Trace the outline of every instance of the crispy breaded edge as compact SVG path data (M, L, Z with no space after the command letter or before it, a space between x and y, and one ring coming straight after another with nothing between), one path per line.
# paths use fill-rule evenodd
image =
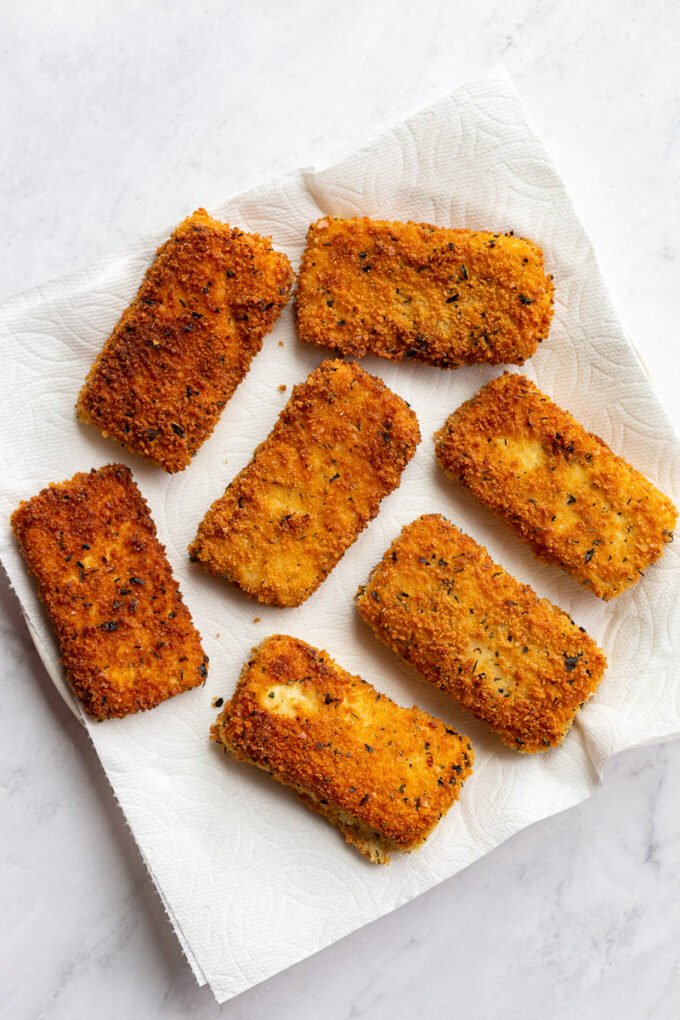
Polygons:
M275 771L240 751L235 744L224 738L219 726L216 722L211 728L211 739L218 743L225 754L231 754L235 759L255 766L278 782L294 791L306 807L325 818L343 834L347 843L356 847L373 864L390 864L390 853L396 852L409 853L420 846L427 837L428 833L418 842L407 848L397 845L391 840L381 837L359 819L332 803L321 804L313 791L291 781L285 773Z
M459 799L462 786L472 772L474 753L467 737L450 728L441 720L413 706L411 710L404 708L362 678L349 673L325 652L288 635L276 634L265 639L253 648L241 671L234 695L220 710L220 714L210 730L210 738L237 759L254 765L283 785L293 789L306 806L324 817L343 833L347 843L352 844L373 863L388 864L392 852L409 853L421 846L434 831L442 817ZM235 715L242 723L244 718L239 710L240 694L256 696L257 680L249 680L261 653L267 653L269 644L278 640L292 643L310 653L332 676L331 681L339 679L344 687L349 679L348 688L368 692L390 706L396 718L403 722L416 711L420 723L429 722L441 727L457 741L456 765L450 765L451 776L446 787L448 803L439 805L439 814L433 814L430 824L414 835L411 828L409 841L380 834L376 828L336 802L322 800L313 789L292 779L289 772L273 767L233 742L227 732L228 721ZM304 755L304 760L316 761L318 753L311 751ZM352 777L353 782L360 780L362 773L360 768ZM431 784L435 790L442 785L441 777L437 785ZM295 757L288 746L286 755ZM263 716L271 719L268 709ZM368 752L374 750L366 745Z
M493 512L527 544L539 561L559 567L581 585L605 601L610 601L638 583L645 570L663 556L665 544L673 540L672 529L677 521L677 511L670 499L644 475L611 449L600 437L586 430L571 413L557 404L523 375L506 372L488 383L453 412L434 435L436 459L447 475L470 490L479 501ZM562 447L564 456L571 456L576 444L578 465L596 453L602 458L610 476L628 473L626 478L616 478L618 491L623 493L625 484L634 481L645 491L647 499L656 502L656 513L669 515L663 533L649 532L650 514L641 509L637 512L637 525L649 528L643 544L649 555L630 559L629 576L623 580L608 566L610 560L616 565L623 563L610 555L608 562L601 562L595 551L602 543L600 535L582 561L574 562L570 555L573 540L553 531L549 522L538 517L542 511L539 490L532 494L539 497L539 509L535 500L519 500L498 483L489 488L484 459L475 461L474 449L478 421L474 417L475 408L482 408L482 422L515 406L518 389L531 400L538 400L542 403L540 422L528 422L524 436L546 450L550 444L540 434L540 430L550 429L555 447ZM607 518L602 533L607 541ZM610 498L606 492L601 498L604 503ZM528 414L536 413L536 408L528 407ZM543 476L547 484L550 476L544 471ZM597 472L604 470L601 461Z
M308 808L326 819L344 835L346 842L354 846L372 863L388 865L390 861L390 852L410 852L424 842L428 834L424 835L423 839L406 849L398 845L394 841L380 836L360 819L334 804L322 804L314 791L290 780L286 773L274 770L239 749L237 745L225 737L224 729L220 724L220 720L230 709L233 702L229 701L221 707L219 717L210 730L210 739L219 744L225 754L231 754L235 759L255 766L281 784L293 790ZM243 665L238 683L245 682L251 668L251 663L268 639L264 639L261 643L251 648L250 655Z
M409 404L378 377L367 372L357 363L328 358L296 386L269 434L256 448L248 464L232 479L223 495L213 502L199 524L196 535L188 548L189 557L207 572L227 579L250 597L264 604L284 608L300 606L320 587L345 553L379 512L382 501L400 485L402 474L414 454L421 437L417 417ZM305 422L301 409L316 402L321 406L320 395L328 384L327 375L336 371L353 374L350 391L356 380L371 391L375 402L391 403L389 430L396 422L400 427L390 434L394 437L398 432L400 452L384 438L370 453L376 477L371 480L371 495L377 496L377 501L357 523L357 527L343 533L347 538L335 557L320 565L315 576L302 591L291 593L284 583L279 585L275 563L267 578L258 586L241 584L232 566L228 571L224 559L219 561L206 550L214 539L212 528L230 502L238 501L238 509L232 505L227 526L221 522L222 536L229 535L235 522L247 516L250 488L262 487L262 462L267 460L271 449L277 451L279 444L296 440L303 450L310 449L304 437L298 434ZM303 515L291 512L271 527L275 542L285 525L287 535ZM332 439L338 415L326 411L323 423ZM249 538L262 538L265 532L252 527ZM241 514L241 499L247 500ZM317 425L321 425L322 414L320 410ZM328 497L338 493L329 489ZM236 555L232 552L229 558L233 561ZM339 535L341 530L337 529L332 534Z
M374 220L367 217L342 218L325 216L309 226L294 307L299 334L303 341L333 348L339 353L357 358L369 353L395 361L410 358L447 369L480 362L523 364L548 334L553 314L554 294L552 275L545 273L542 249L529 239L515 236L513 230L506 234L439 227L426 223ZM352 274L348 250L360 260L356 267L366 272L375 268L369 250L381 233L386 234L391 245L402 244L400 255L394 251L388 256L381 240L378 242L382 269L377 271L378 278L384 278L384 259L390 256L397 266L387 274L391 282L406 284L401 259L415 259L417 248L424 246L424 233L436 234L439 245L429 255L418 253L424 264L418 266L417 273L449 258L458 244L468 248L458 254L468 262L474 248L487 261L491 250L497 262L495 279L499 287L512 262L511 247L524 245L522 264L539 275L519 289L519 282L506 282L506 293L517 291L518 308L513 328L517 332L510 344L502 328L486 316L495 309L505 316L509 310L490 301L481 315L464 301L458 307L458 321L462 323L460 308L465 307L465 326L460 329L468 332L467 350L461 349L461 337L445 339L444 334L417 317L407 334L397 321L391 322L389 312L412 298L392 299L385 310L384 296L377 294L340 319L327 310L361 279L361 273ZM458 289L451 287L452 274L441 280L441 290L453 295L445 300L446 307L459 298L461 290L487 281L475 272L470 283L465 264L459 266ZM333 241L319 241L320 232L332 225L335 239L343 228L345 244L336 249L337 261L329 260L323 249L333 247ZM382 332L385 322L390 322L390 342ZM428 256L434 264L427 265Z
M209 216L205 209L198 209L175 228L168 239L158 248L134 296L97 355L75 402L78 419L171 474L184 469L215 429L223 408L249 371L252 361L288 301L295 274L286 255L271 248L271 239L230 226ZM210 238L213 245L246 237L259 258L271 253L269 272L259 274L273 284L266 298L257 302L248 283L226 303L216 308L212 279L203 287L206 262L225 253L213 250L201 257L190 248L194 231ZM213 363L211 376L196 361L198 353L213 348L223 328L225 313L232 320L231 353L227 355L228 367L218 374ZM159 386L154 391L155 372L165 372L164 359L173 360L174 373L183 377L186 387L182 397L159 399ZM166 318L163 296L166 290L175 295L182 308ZM145 395L135 414L125 410L125 394ZM186 338L172 350L166 350L166 339L174 332ZM118 395L115 407L105 402L101 396L112 389ZM156 351L157 361L145 363L146 346ZM189 354L188 337L198 337L197 350ZM137 418L146 424L142 433L134 426ZM238 328L243 321L249 322L245 331ZM227 276L234 280L234 273L227 267ZM273 281L280 276L278 292Z
M606 657L594 640L559 607L538 595L529 585L523 584L490 557L486 549L440 514L427 514L406 525L371 571L367 582L359 587L354 599L359 613L378 639L399 656L424 680L446 693L492 729L506 745L524 754L542 753L561 744L583 705L596 691L607 667ZM499 575L512 586L513 606L528 602L542 615L547 614L544 625L558 633L558 623L567 620L578 643L588 648L588 658L580 662L583 652L579 651L569 669L576 670L568 684L571 704L556 714L553 708L541 707L528 715L524 706L528 701L524 696L517 707L508 704L496 695L484 671L476 675L457 655L451 665L459 665L458 674L442 675L417 653L423 642L415 640L413 633L395 639L382 621L382 601L367 598L370 587L379 593L393 584L395 558L416 525L427 524L456 532L456 539L475 559L475 563L487 569L492 577ZM481 601L468 608L481 617L489 610L489 600ZM398 612L406 620L409 616L389 605L389 612ZM417 618L422 629L427 616L419 614ZM517 627L509 623L517 645ZM485 677L484 686L477 683L480 675ZM496 608L509 604L501 598ZM496 716L498 703L505 710ZM541 644L533 634L531 644ZM403 573L399 573L400 583L405 584ZM433 636L439 646L436 627ZM555 675L554 661L550 670ZM530 722L533 731L526 731ZM561 690L568 691L561 682Z
M65 481L48 486L29 499L21 502L11 517L11 525L28 571L37 580L37 594L44 606L60 646L61 659L68 681L86 712L97 719L120 718L138 711L151 710L169 698L206 683L208 658L203 651L201 640L168 561L164 546L160 543L149 507L127 466L115 463L87 472L80 472ZM78 641L71 632L76 616L80 625L83 621L75 602L71 611L69 626L65 624L63 612L53 606L55 593L59 593L61 585L68 584L67 570L55 578L55 571L33 554L26 540L26 531L36 519L51 518L54 529L60 522L52 502L61 495L70 500L89 484L120 486L128 505L136 513L135 524L150 547L148 553L154 570L160 574L159 586L171 606L169 632L165 632L163 646L177 655L189 651L199 661L195 676L188 675L188 666L178 667L180 679L166 678L159 685L145 680L132 688L108 683L103 673L92 676L92 659L83 655L83 631ZM118 609L110 611L107 605L105 615L116 619L94 625L97 631L116 632L127 610L122 600ZM76 538L79 548L90 550L88 546L80 546L84 535L75 524L73 536L61 531L61 541ZM140 596L134 601L139 602L146 582L143 578L132 577ZM121 501L121 494L112 489L111 498ZM106 517L105 505L96 510ZM149 609L145 599L141 615ZM97 603L94 597L88 608ZM177 662L190 661L187 656ZM90 527L97 523L88 519ZM125 646L130 653L133 645Z

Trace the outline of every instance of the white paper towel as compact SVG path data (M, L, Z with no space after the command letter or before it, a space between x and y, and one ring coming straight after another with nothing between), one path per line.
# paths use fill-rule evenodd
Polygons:
M73 404L88 368L131 297L164 232L73 275L12 299L0 307L2 374L4 380L0 554L53 676L60 676L54 639L10 532L8 518L17 503L51 482L117 459L129 464L146 498L211 661L207 686L174 698L150 713L86 726L198 980L207 980L221 1002L392 909L453 874L524 826L587 797L605 760L619 749L680 734L680 688L675 658L680 641L680 559L676 544L633 590L607 606L556 569L540 565L513 534L442 473L435 463L432 434L456 406L501 369L468 367L449 372L410 362L396 365L369 356L362 363L414 406L424 439L397 489L316 595L291 611L262 607L188 562L186 549L205 511L268 433L290 392L328 353L301 345L288 307L191 467L173 477L127 453L75 419ZM516 233L538 241L556 280L556 310L550 336L522 371L677 500L680 490L680 444L613 310L585 232L505 72L498 70L460 89L324 170L299 172L210 210L219 218L267 235L298 264L308 224L324 214L356 214ZM337 661L408 706L415 702L470 735L476 751L476 768L461 797L422 850L380 869L343 844L338 832L254 768L227 759L208 739L215 696L229 697L251 646L277 630L326 648ZM479 541L516 576L569 611L606 650L611 668L561 749L533 757L516 754L379 644L358 617L352 595L404 523L432 510L442 512Z

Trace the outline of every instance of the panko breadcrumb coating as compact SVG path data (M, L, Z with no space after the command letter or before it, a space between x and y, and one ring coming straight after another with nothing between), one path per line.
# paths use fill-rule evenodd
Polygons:
M428 224L325 217L310 226L300 271L296 305L298 329L302 339L358 358L369 352L396 361L409 357L445 368L478 362L522 364L548 334L553 312L553 278L545 273L542 250L532 242L514 235L436 227Z
M28 567L38 580L38 593L47 610L61 646L61 659L70 683L89 714L102 719L152 708L168 697L204 683L208 663L189 612L183 602L147 506L127 467L116 463L46 488L19 506L10 520Z
M530 547L539 560L559 566L604 601L615 598L638 581L646 569L663 554L665 544L670 541L677 517L675 506L648 479L615 453L597 436L588 432L566 411L560 408L524 376L506 373L483 387L477 394L455 411L435 437L437 458L445 471L472 491L477 498L504 519Z
M101 432L172 472L183 470L214 428L223 408L248 371L251 362L288 299L294 276L288 258L272 249L270 239L244 232L212 219L202 208L184 221L158 251L132 304L127 308L92 367L77 401L78 417L97 426Z
M295 387L272 432L256 450L250 462L207 512L189 552L211 573L225 576L261 602L283 607L300 605L314 592L371 519L376 516L381 500L399 484L402 472L421 438L416 417L407 404L379 379L363 371L358 365L337 360L324 362L303 383Z
M563 611L515 579L491 559L485 549L440 515L425 515L404 528L356 596L359 612L376 634L426 680L452 696L495 731L505 743L528 754L559 745L570 728L577 711L598 686L606 667L606 658L592 639Z
M306 805L326 818L372 862L386 864L392 852L410 852L422 843L459 796L461 786L471 771L474 756L468 739L419 708L402 708L359 677L347 673L324 652L292 637L274 634L253 651L230 702L225 705L210 734L237 758L255 764L280 782L294 789Z

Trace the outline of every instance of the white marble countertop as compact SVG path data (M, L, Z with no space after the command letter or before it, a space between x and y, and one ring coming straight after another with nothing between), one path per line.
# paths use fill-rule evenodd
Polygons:
M64 0L56 6L32 0L4 8L0 36L0 204L4 250L0 297L83 265L136 238L176 222L189 211L295 166L320 163L356 136L399 118L502 60L513 77L594 241L617 306L679 428L679 352L674 340L680 192L680 73L676 50L680 10L665 2L534 3L461 5L305 0L291 4L124 0L107 6ZM0 1014L9 1018L164 1017L298 1020L355 1017L501 1017L676 1018L680 1013L680 742L628 752L609 762L603 787L587 803L525 830L452 880L219 1008L207 988L197 988L90 744L44 674L12 594L2 581L0 713L2 983Z

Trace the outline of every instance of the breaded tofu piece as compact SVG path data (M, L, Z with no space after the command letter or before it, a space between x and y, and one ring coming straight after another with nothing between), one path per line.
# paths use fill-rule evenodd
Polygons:
M446 472L472 491L479 500L503 518L531 548L539 560L559 566L604 601L614 598L638 581L648 567L662 555L678 516L674 505L648 479L617 455L597 436L588 432L566 411L560 408L524 376L506 373L483 387L476 395L456 410L435 437L437 458Z
M588 634L556 606L516 580L489 557L487 550L439 514L425 515L405 527L356 595L359 612L375 633L426 680L447 693L491 727L505 743L528 754L559 745L572 724L576 712L596 689L606 668L605 656Z
M112 464L49 487L19 506L10 520L28 568L38 580L38 592L56 632L67 677L87 712L99 719L122 716L157 706L163 700L205 682L208 660L161 545L147 505L126 466Z
M415 706L407 710L360 678L348 673L323 652L291 636L273 635L252 651L231 701L226 704L211 731L212 738L237 758L258 766L280 782L293 788L308 807L329 819L371 862L387 864L391 852L409 852L423 843L445 813L459 797L461 786L472 770L473 753L467 738Z
M396 361L409 357L447 369L478 362L522 364L548 334L553 313L553 278L545 273L542 250L531 241L509 234L442 228L423 223L378 221L366 218L340 219L325 217L310 226L300 271L296 303L298 331L302 339L358 358L369 352Z
M188 552L212 574L223 575L260 602L283 607L300 605L315 591L370 520L376 516L381 500L399 485L401 474L421 438L416 417L405 401L355 363L325 361L302 384L297 385L269 436L256 450L250 463L234 478L223 496L210 507Z
M201 208L181 224L157 252L134 300L124 313L92 367L77 401L78 416L102 432L172 473L184 469L214 429L223 408L244 376L288 299L294 275L287 256L272 249L270 240L214 220Z

